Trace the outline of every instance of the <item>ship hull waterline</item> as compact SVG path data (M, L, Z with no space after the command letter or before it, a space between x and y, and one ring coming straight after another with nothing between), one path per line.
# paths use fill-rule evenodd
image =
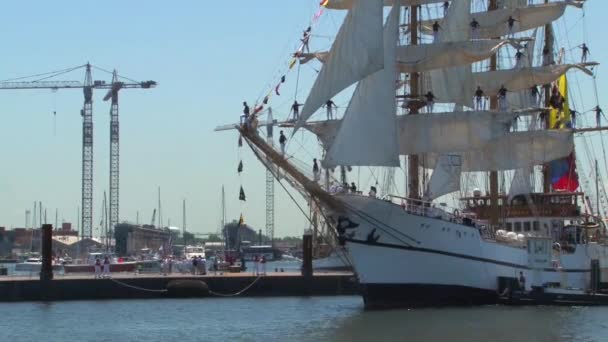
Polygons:
M499 293L505 289L500 287L501 278L516 282L521 272L528 281L527 287L538 286L549 283L584 289L590 285L591 259L599 260L604 279L608 271L604 269L608 264L608 251L604 245L591 243L577 246L574 252L560 254L544 268L532 267L526 246L498 243L484 238L480 229L474 226L410 212L391 202L365 196L345 194L336 196L344 201L349 209L348 222L355 226L342 230L343 241L361 285L361 294L367 309L381 308L492 304L499 303ZM339 221L339 214L330 215L334 220Z

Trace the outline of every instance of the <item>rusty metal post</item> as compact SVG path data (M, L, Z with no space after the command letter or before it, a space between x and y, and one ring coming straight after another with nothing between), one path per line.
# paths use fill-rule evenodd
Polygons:
M40 282L47 282L53 279L52 262L52 234L53 226L50 224L43 224L41 230L42 230L41 239L42 261L40 276Z
M303 253L302 272L302 276L307 277L312 277L313 273L312 264L312 250L313 252L312 243L312 235L309 231L303 235Z

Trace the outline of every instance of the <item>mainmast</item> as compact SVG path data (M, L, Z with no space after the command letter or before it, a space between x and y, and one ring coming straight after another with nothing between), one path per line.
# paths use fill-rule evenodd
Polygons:
M419 189L419 159L418 155L409 155L408 174L408 189L409 193L407 197L411 199L416 199L420 198ZM418 45L418 6L411 6L410 17L410 45ZM419 74L413 71L410 75L410 98L418 98L419 94ZM415 115L419 113L418 105L410 106L410 115Z
M490 224L494 226L499 224L500 213L499 206L499 201L498 194L499 196L498 181L498 171L490 171L489 180L490 184ZM490 110L494 111L498 111L498 103L496 94L490 97ZM494 54L490 59L490 71L494 71L497 70L497 54ZM489 0L488 11L496 10L498 7L497 0Z
M554 48L554 38L553 34L552 23L548 23L545 27L544 32L544 42L542 63L548 65L554 63L554 58L553 54ZM547 193L551 192L551 175L550 164L548 163L543 166L543 192ZM544 108L550 108L551 88L551 84L544 84ZM550 116L548 112L545 116L545 128L550 130ZM550 0L544 0L546 5ZM547 51L546 56L545 51Z

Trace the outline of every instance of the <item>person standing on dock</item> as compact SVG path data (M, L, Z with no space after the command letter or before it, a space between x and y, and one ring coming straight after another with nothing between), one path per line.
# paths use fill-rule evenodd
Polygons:
M105 278L109 278L110 276L110 261L107 255L104 259L103 268L103 277Z
M263 254L260 260L261 268L262 275L266 276L266 259L264 255Z
M191 271L193 275L196 275L197 273L198 261L196 257L197 256L193 256L192 259L192 271Z
M260 256L256 255L254 257L254 267L253 274L257 276L258 274L259 276L259 257Z
M101 278L101 262L99 258L96 258L96 260L94 266L95 279Z

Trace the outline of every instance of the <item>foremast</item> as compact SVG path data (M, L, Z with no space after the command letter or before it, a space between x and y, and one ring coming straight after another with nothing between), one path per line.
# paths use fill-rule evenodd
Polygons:
M408 198L415 200L420 198L419 186L420 188L419 179L419 156L416 154L412 154L408 156ZM410 45L418 45L418 24L419 20L418 15L418 11L419 7L416 5L412 5L410 12L410 23L409 27L410 35ZM419 94L419 72L412 72L409 77L410 95L411 98L418 98ZM410 106L410 115L417 115L419 112L419 106Z

